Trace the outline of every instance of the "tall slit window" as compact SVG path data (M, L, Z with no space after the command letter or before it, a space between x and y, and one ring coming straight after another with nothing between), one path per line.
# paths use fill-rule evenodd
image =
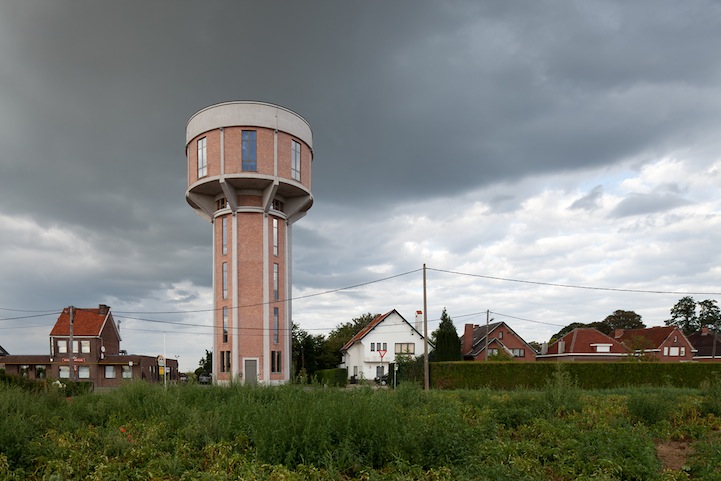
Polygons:
M271 351L271 373L280 373L282 370L282 351Z
M293 180L301 181L301 147L300 142L292 141L292 170L291 174Z
M222 266L222 295L223 299L227 299L228 297L228 267L227 263L223 263Z
M278 241L279 237L278 224L278 219L273 218L272 222L273 230L273 255L277 256L278 254Z
M274 310L274 343L278 343L279 341L279 308L275 307Z
M242 139L242 143L241 147L242 153L242 171L257 171L256 154L256 149L257 145L256 136L256 131L243 130L241 135Z
M226 256L228 249L228 231L227 233L228 225L228 218L223 216L222 221L222 254Z
M206 145L206 137L200 138L197 143L197 154L198 176L199 178L203 177L207 175L207 168Z
M228 307L223 307L222 309L223 323L223 342L226 343L228 342Z
M273 266L273 284L274 296L274 300L278 300L279 298L279 266L276 262Z

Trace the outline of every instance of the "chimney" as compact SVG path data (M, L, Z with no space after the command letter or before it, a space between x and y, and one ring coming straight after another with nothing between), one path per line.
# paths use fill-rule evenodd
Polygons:
M541 346L541 355L546 355L548 352L548 344L547 342L543 342Z
M558 343L558 354L563 354L565 350L565 341L561 340L559 340Z
M473 340L474 324L465 324L464 331L462 349L462 356L467 354L472 350L473 344Z
M109 306L108 306L104 304L99 304L99 314L102 315L107 315L107 314L109 310Z
M423 313L420 309L416 311L415 322L415 328L418 332L422 334L423 332Z
M701 328L701 335L704 336L708 335L709 331L709 327L707 326Z
M617 339L618 339L623 336L624 330L625 329L615 329L614 332L614 338Z

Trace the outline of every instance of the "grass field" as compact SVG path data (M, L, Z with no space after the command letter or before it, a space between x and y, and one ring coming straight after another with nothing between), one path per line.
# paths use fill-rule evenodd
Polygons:
M721 383L704 389L644 388L608 391L581 391L560 374L543 389L535 391L423 391L412 385L402 385L397 389L334 389L293 385L271 388L176 386L166 389L136 381L113 392L66 397L61 390L32 394L20 388L0 385L0 479L56 480L77 479L100 480L216 480L241 479L294 480L356 479L435 480L453 479L486 480L721 480Z

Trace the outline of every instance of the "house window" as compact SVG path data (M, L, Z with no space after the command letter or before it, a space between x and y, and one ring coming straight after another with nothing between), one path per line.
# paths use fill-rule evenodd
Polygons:
M669 352L669 356L674 357L678 357L679 355L679 347L670 347Z
M63 354L67 353L67 341L65 340L58 340L57 343L58 348L58 352L59 354Z
M385 343L382 343L382 350L388 351L387 350L387 343L383 342Z
M301 147L300 142L292 141L292 179L299 181L301 180Z
M611 344L593 344L590 346L595 347L596 352L603 353L610 353L611 351Z
M686 353L685 352L685 347L680 347L680 356L684 357Z
M282 351L271 351L271 373L280 373L282 370Z
M663 350L663 354L664 356L668 356L669 354L669 349L666 345Z
M105 378L108 379L115 379L116 377L116 366L108 365L106 366L105 367Z
M241 148L242 152L242 171L257 171L256 156L256 131L250 131L242 130L242 144Z
M274 308L274 343L278 343L279 341L279 308L275 307Z
M678 342L677 341L677 337L678 336L674 335L673 340L674 343Z
M496 348L489 348L488 351L488 356L494 356L498 355L498 349Z
M198 175L198 179L207 175L207 169L206 146L206 137L200 138L197 143L197 153Z
M228 342L228 307L223 307L222 309L223 325L223 342L226 343Z
M69 379L70 377L69 372L70 374L69 366L59 366L59 378L62 379Z
M514 357L525 357L525 349L519 348L521 349L511 349L511 352Z
M274 296L274 300L278 300L279 298L279 265L276 263L274 263L273 268L273 284Z
M90 342L89 340L85 340L80 342L81 353L90 353Z
M278 256L278 241L279 237L278 224L278 219L273 218L272 222L273 234L273 255Z
M20 376L25 378L29 377L29 365L21 365L19 369Z
M79 353L79 341L73 341L73 346L72 344L73 349L73 353Z
M228 268L227 263L223 263L222 266L222 298L227 300L228 296Z
M282 201L275 199L272 202L272 209L273 209L280 212L284 212L284 204Z
M376 344L372 342L370 345L370 349L371 351L375 351L376 349Z
M415 354L415 343L395 343L395 353L398 354Z
M228 251L228 231L227 233L228 225L228 218L223 216L222 221L222 255L226 255Z
M132 367L130 366L123 366L122 365L121 370L122 379L132 379Z
M498 336L499 339L503 339L503 331L499 331Z
M39 379L45 379L46 377L47 371L47 367L44 365L37 365L35 366L36 372L36 378Z
M79 366L78 369L78 378L81 379L89 379L90 377L90 367L88 366Z

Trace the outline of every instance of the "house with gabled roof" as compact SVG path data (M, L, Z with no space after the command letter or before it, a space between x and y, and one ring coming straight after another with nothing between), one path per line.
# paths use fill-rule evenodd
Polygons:
M417 310L415 326L409 322L394 309L386 313L376 316L369 324L362 329L341 348L342 362L339 367L347 369L350 381L366 379L375 379L387 374L390 364L395 362L397 355L420 356L424 351L424 338L422 334L422 312Z
M500 356L515 360L526 361L535 361L537 352L505 322L496 322L484 325L465 324L464 333L460 338L461 342L461 350L464 360L481 361Z
M651 355L660 361L669 362L693 361L695 348L679 327L675 326L656 326L651 328L633 329L617 329L614 333L614 339L622 343L632 352L636 355Z
M49 335L50 343L50 355L9 355L0 357L0 368L10 375L18 375L32 379L54 378L90 382L94 388L117 387L122 381L141 379L151 382L162 382L166 373L169 381L176 381L178 377L178 359L163 359L162 356L129 355L120 349L121 336L109 306L101 304L96 308L81 308L73 309L72 318L72 343L71 339L71 314L69 308L63 309Z
M708 327L704 327L699 331L695 332L687 336L688 340L693 346L695 350L693 360L700 362L721 362L721 334L717 331L712 330Z
M629 353L627 348L623 344L593 328L576 328L549 345L544 343L541 353L535 357L537 361L582 361L586 362L599 361L619 361L628 357Z
M1 346L0 347L0 356L6 356L10 354Z

